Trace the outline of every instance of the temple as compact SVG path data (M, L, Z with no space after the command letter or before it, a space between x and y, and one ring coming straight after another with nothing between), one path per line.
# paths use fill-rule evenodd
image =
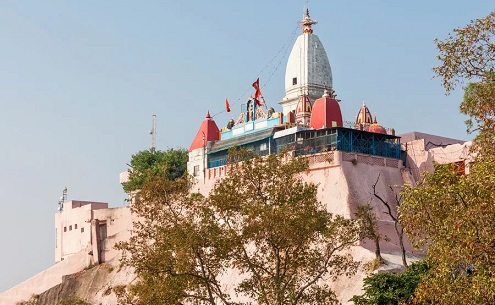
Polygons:
M248 99L244 110L236 121L231 120L220 130L208 113L201 125L189 149L188 171L199 181L225 172L228 150L234 146L246 148L261 156L287 150L295 156L320 154L335 151L387 158L396 161L389 161L395 164L401 158L400 137L396 136L394 129L388 129L378 124L376 117L372 119L371 112L364 103L359 109L355 120L347 121L343 120L340 103L332 86L332 74L325 48L311 27L318 22L310 18L309 12L307 8L304 17L299 23L302 27L302 33L297 39L292 49L286 66L285 89L285 96L279 103L283 110L277 113L272 107L268 108L252 97Z
M301 174L301 178L318 186L318 199L329 212L353 219L359 205L368 203L372 206L380 233L389 239L379 241L382 254L390 268L400 267L399 242L393 222L386 212L386 208L371 195L375 190L386 201L395 202L397 195L405 184L414 185L424 171L434 171L434 163L455 163L463 174L468 174L472 159L469 153L469 142L417 132L396 135L395 130L381 125L365 103L343 102L338 99L333 85L331 68L324 46L312 29L316 23L306 9L301 25L302 33L295 42L287 62L285 77L285 94L278 103L282 109L277 111L260 98L258 92L248 99L237 120L232 119L227 122L216 122L208 111L189 147L188 173L195 179L194 191L207 196L219 179L228 179L230 166L226 163L229 149L235 146L245 148L261 156L287 151L286 157L302 156L308 159L309 169ZM108 291L108 283L125 286L135 280L132 270L117 268L121 254L114 246L130 238L133 225L133 215L129 206L108 209L108 203L68 200L64 197L55 216L55 265L1 294L0 305L10 305L51 289L55 292L69 273L83 276L83 271L96 265L101 267L110 266L103 274L101 283L96 285L91 277L91 285L85 288L85 296L91 291L91 299L96 304L116 304L116 299ZM341 277L335 281L329 280L327 284L336 291L338 300L346 305L354 294L361 294L362 282L367 273L361 270L351 278ZM374 243L365 240L351 250L356 259L366 262L374 259ZM356 117L346 119L342 117L341 105L356 108ZM225 283L236 281L240 275L233 272L225 275ZM408 260L413 259L411 245L406 242ZM120 183L127 182L128 171L121 174Z

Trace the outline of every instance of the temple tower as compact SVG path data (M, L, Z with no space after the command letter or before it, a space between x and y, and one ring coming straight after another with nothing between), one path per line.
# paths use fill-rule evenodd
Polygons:
M304 17L299 23L303 27L302 33L297 39L293 47L287 62L285 78L285 96L279 103L283 108L283 113L286 114L291 111L295 111L300 95L307 95L312 103L323 95L325 86L332 90L332 73L328 58L324 47L317 35L313 33L312 25L318 23L311 19L307 8Z
M295 113L296 119L296 123L304 125L309 125L310 123L311 116L312 110L312 104L310 101L309 97L306 95L301 95L299 98L296 109Z

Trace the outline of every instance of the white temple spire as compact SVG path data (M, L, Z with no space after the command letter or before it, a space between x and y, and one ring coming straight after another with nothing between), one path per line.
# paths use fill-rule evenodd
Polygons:
M301 94L307 95L309 99L312 103L323 95L325 84L331 92L333 86L332 81L332 74L330 64L324 47L317 35L313 33L312 26L318 22L311 19L308 8L306 7L303 19L299 23L303 28L302 33L297 39L289 56L286 68L285 81L285 96L279 103L283 108L283 113L286 114L292 111L295 111Z

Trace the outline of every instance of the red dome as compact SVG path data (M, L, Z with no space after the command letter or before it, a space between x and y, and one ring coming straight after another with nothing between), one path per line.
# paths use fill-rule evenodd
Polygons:
M215 122L215 121L211 119L209 112L208 112L205 119L202 123L200 128L197 133L189 149L191 151L198 148L202 148L207 142L212 141L216 141L220 139L220 133L218 127Z
M387 134L387 132L385 128L377 123L376 116L375 114L375 117L372 124L371 124L367 130L367 131L375 133L386 134Z
M374 123L370 125L367 131L375 133L386 134L388 134L387 133L386 129L382 126Z
M310 126L315 129L327 128L334 127L343 127L343 123L342 116L339 104L337 100L325 94L324 96L316 100L314 104L312 109Z

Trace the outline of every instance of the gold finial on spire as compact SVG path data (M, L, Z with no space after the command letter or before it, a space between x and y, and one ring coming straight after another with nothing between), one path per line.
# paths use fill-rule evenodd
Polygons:
M310 18L309 9L307 6L306 8L305 14L303 20L302 20L298 23L303 26L303 31L302 29L303 34L313 34L312 25L317 24L317 21Z

